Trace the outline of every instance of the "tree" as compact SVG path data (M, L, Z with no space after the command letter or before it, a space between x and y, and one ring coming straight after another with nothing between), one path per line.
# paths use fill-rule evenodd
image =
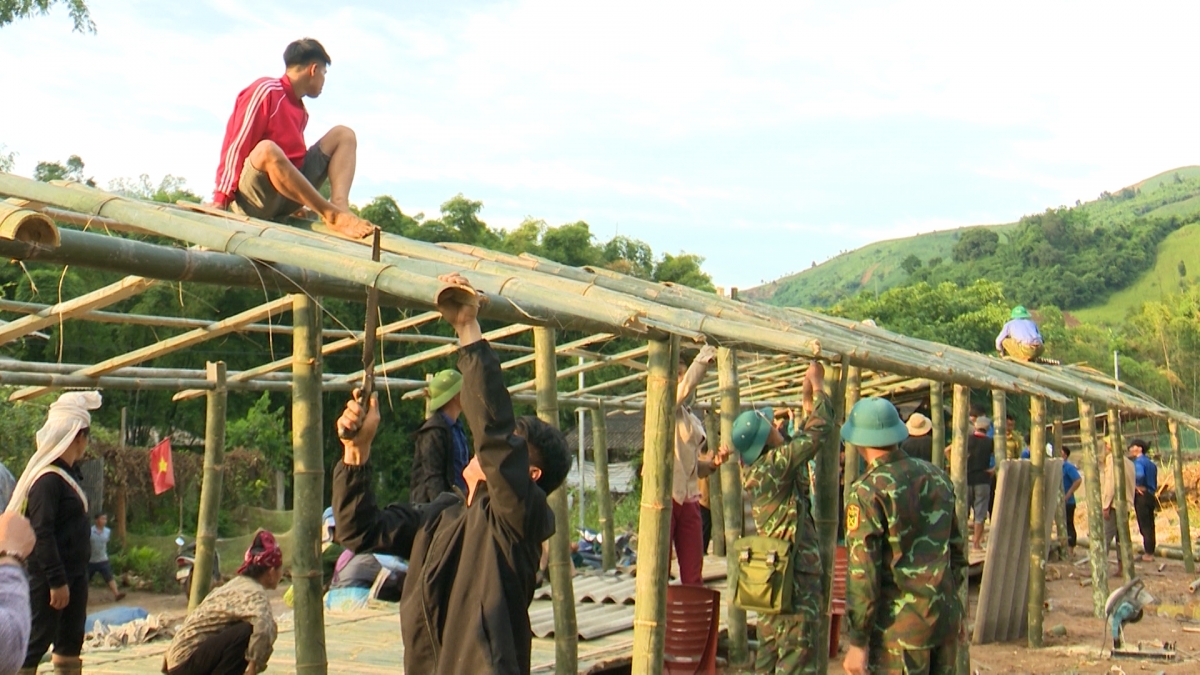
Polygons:
M1187 277L1187 267L1185 261L1181 259L1178 264L1177 269L1180 277Z
M701 268L704 258L695 254L682 253L678 255L664 254L662 259L654 267L653 280L662 283L671 283L711 292L715 291L711 276L703 272Z
M96 27L90 16L90 12L84 0L0 0L0 28L18 19L30 18L36 14L46 15L52 5L61 4L66 6L74 24L74 30L78 32L96 33Z
M8 151L5 145L0 144L0 172L11 173L15 167L16 151Z
M963 232L953 249L953 259L957 262L966 262L989 257L995 253L999 245L999 235L987 228L970 228Z
M152 182L148 174L143 174L137 179L120 178L109 182L108 191L143 200L164 203L175 203L179 201L186 201L196 203L202 202L201 198L187 188L187 183L185 179L168 174L161 179L157 185Z
M901 267L907 274L912 275L917 269L921 268L922 264L921 260L914 254L909 254L901 263Z
M576 222L546 229L543 234L541 245L544 257L566 265L581 267L599 263L599 252L592 242L594 238L587 223L583 221Z
M457 233L461 242L484 246L493 246L498 240L497 236L478 218L478 214L482 208L482 202L467 199L460 193L441 205L442 222Z
M287 469L291 464L291 436L286 430L284 411L283 407L271 409L270 392L263 392L243 418L230 421L226 429L226 445L228 450L239 449L257 450L266 458L272 469Z
M34 179L43 182L49 182L57 180L64 180L83 183L91 187L96 185L94 179L83 177L84 161L77 155L71 155L65 163L41 161L35 166Z
M606 268L624 274L647 280L652 277L654 268L653 254L649 245L642 241L618 235L605 244L603 251L603 260Z
M924 282L885 291L877 297L871 293L863 293L841 302L831 310L831 314L859 320L872 319L881 327L903 334L953 345L963 348L986 353L994 352L994 339L1007 318L1009 304L999 283L979 280L963 287L947 282L934 286Z

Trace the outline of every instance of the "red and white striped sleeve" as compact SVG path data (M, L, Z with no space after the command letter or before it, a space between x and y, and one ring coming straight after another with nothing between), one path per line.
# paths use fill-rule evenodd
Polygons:
M267 128L272 103L285 93L279 78L262 78L241 92L237 98L234 111L228 122L221 152L221 157L216 176L216 184L213 197L215 203L221 207L227 206L236 192L243 166L249 154L264 137Z

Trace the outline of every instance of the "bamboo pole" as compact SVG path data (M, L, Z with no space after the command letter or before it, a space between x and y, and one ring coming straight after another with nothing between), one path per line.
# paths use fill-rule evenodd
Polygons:
M858 477L860 461L857 448L847 442L844 447L843 490L843 504ZM855 366L848 366L846 370L846 378L843 413L847 416L861 396L861 369ZM833 433L835 439L839 438L839 434ZM839 419L834 423L840 423ZM934 455L938 454L935 450Z
M1059 556L1059 560L1068 560L1067 553L1069 541L1066 526L1066 499L1065 492L1060 492L1060 499L1055 512L1055 527L1057 535ZM1052 425L1053 433L1052 445L1056 457L1067 461L1063 451L1063 405L1055 405Z
M1045 507L1044 500L1046 492L1044 462L1046 401L1040 397L1031 397L1030 407L1031 421L1030 456L1032 467L1032 477L1030 499L1030 557L1027 616L1027 643L1030 648L1041 648L1043 644L1043 620L1045 589L1045 554L1046 550L1045 531Z
M1108 437L1111 449L1115 480L1115 489L1114 502L1117 531L1118 551L1124 582L1128 583L1134 576L1134 564L1131 534L1129 524L1130 505L1127 494L1127 478L1124 470L1126 458L1120 425L1120 413L1114 408L1109 408L1107 420Z
M674 465L676 368L678 357L678 337L666 341L651 341L649 345L643 476L639 529L639 572L636 578L636 595L632 670L633 674L657 674L662 672L666 629L666 589L669 571L670 545L671 490Z
M725 557L726 553L723 493L721 482L721 474L719 469L705 479L708 485L712 548L713 555ZM718 450L721 446L720 425L719 413L711 407L704 414L707 443L710 452Z
M323 426L321 387L321 315L316 300L304 294L293 296L293 367L292 428L294 485L292 575L294 595L296 642L296 672L307 674L324 674L327 669L327 661L322 598L323 582L319 551L321 538L320 527L324 493Z
M128 495L127 476L120 476L116 492L116 501L114 519L114 530L122 549L126 549L128 545L127 534L127 501ZM127 429L127 409L124 405L121 409L119 446L122 451L126 449Z
M992 390L993 412L993 450L997 471L1004 460L1008 459L1007 452L1007 430L1006 421L1007 409L1006 392L999 390Z
M607 437L607 416L605 407L602 402L598 407L590 410L593 436L593 455L598 505L600 531L603 538L602 549L602 569L607 571L616 568L616 544L615 525L613 519L613 501L609 483L609 455Z
M732 602L737 586L738 567L733 542L743 534L743 489L739 461L731 460L720 467L722 489L727 568L726 608L729 644L728 651L730 668L744 668L750 666L747 639L746 612ZM741 411L738 387L738 368L736 351L726 347L719 347L717 352L718 374L721 389L720 436L725 446L730 448L734 422Z
M1108 590L1107 565L1107 552L1105 547L1104 524L1101 503L1102 498L1100 461L1099 457L1092 404L1086 400L1079 399L1080 440L1089 531L1089 554L1091 569L1093 601L1093 612L1095 617L1104 619Z
M216 541L218 534L218 514L220 510L222 486L227 395L224 386L226 371L224 362L208 362L207 369L209 379L214 385L214 390L207 393L207 403L204 458L196 541L196 547L188 605L189 611L195 609L207 595L211 588L215 563Z
M0 370L0 385L27 385L39 388L54 389L73 388L156 391L170 391L193 390L210 391L215 387L209 380L184 378L88 376ZM292 390L292 382L284 380L253 380L246 382L226 383L226 391L271 392L288 392ZM378 378L377 382L381 388L386 386L393 390L406 391L424 386L424 381L386 378ZM350 382L327 382L323 384L324 391L349 391L357 385ZM598 399L583 399L578 405L595 406ZM623 409L638 409L640 406L624 405ZM518 396L513 400L524 400Z
M947 446L944 409L944 384L940 381L930 381L930 408L932 427L931 435L932 453L932 463L939 468L946 468L946 459L944 450Z
M814 513L822 568L821 585L820 619L817 646L817 671L822 673L828 671L831 622L831 595L837 539L837 531L840 513L839 502L839 459L840 437L838 430L843 419L848 372L844 367L835 365L825 383L825 393L830 397L833 409L833 426L826 441L818 450L816 462Z
M955 493L955 515L959 529L966 541L970 539L968 527L967 443L969 429L970 388L956 383L953 388L953 405L950 474ZM966 639L964 629L964 636L960 637L955 670L957 675L969 675L970 669L969 640ZM963 576L964 581L958 590L958 599L963 611L963 625L967 625L969 614L968 584L964 582L967 576L965 572Z
M1176 504L1179 517L1181 548L1186 572L1190 575L1194 575L1196 571L1195 562L1192 547L1192 540L1186 488L1183 476L1183 457L1180 440L1179 427L1177 422L1171 419L1168 423L1171 450L1174 460L1173 472L1174 476Z
M570 555L571 529L568 501L568 487L565 483L549 495L548 500L555 517L555 532L549 542L549 572L554 610L556 673L577 673L578 635L572 577L572 564ZM555 427L559 427L555 343L556 338L554 329L540 327L532 329L536 359L535 363L537 408L537 416L543 421Z
M114 283L73 299L58 303L38 312L0 326L0 344L4 344L39 330L56 324L97 308L111 305L138 294L157 283L157 281L136 276L128 276Z

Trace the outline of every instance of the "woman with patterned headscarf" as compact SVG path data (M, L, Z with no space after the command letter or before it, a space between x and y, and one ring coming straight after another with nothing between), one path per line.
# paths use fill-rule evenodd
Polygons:
M37 449L17 483L6 510L24 513L32 524L36 537L35 548L28 561L32 630L22 673L34 673L46 651L52 643L54 673L73 674L81 672L80 653L84 637L88 592L86 569L90 551L88 500L80 484L82 477L76 465L87 450L90 426L90 411L101 407L101 396L96 391L64 393L50 406L46 422L36 435Z
M282 577L282 553L271 533L260 529L244 557L244 562L237 572L237 577L209 594L197 608L191 612L178 632L166 654L163 672L172 675L253 675L266 669L277 635L277 628L266 592L276 589Z

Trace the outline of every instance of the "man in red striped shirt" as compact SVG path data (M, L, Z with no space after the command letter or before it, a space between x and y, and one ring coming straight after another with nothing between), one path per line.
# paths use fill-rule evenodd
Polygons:
M298 211L302 205L319 215L326 224L343 236L358 239L371 233L374 226L349 211L349 193L356 167L356 135L346 126L335 126L313 146L305 148L304 132L309 117L302 98L320 96L331 59L316 39L306 38L290 43L283 54L287 72L280 78L261 78L239 93L225 133L213 198L216 205L248 216L269 220L279 220ZM327 179L330 184L330 199L326 200L318 191Z

